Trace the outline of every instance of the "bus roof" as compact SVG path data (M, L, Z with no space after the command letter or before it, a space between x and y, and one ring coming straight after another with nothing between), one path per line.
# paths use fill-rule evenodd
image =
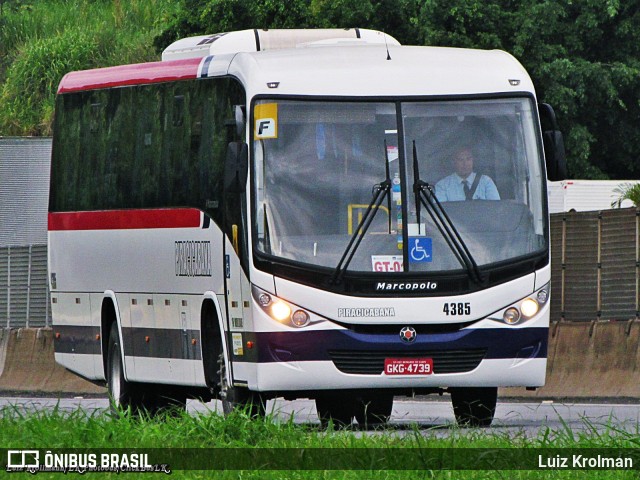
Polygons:
M344 96L387 96L468 95L535 91L529 75L515 58L503 51L432 47L384 45L342 45L338 46L322 46L237 54L229 66L228 73L239 78L246 87L248 95L269 94Z
M358 28L348 28L346 29L251 29L185 38L178 40L167 47L162 54L162 60L173 60L187 58L199 58L214 55L244 52L250 52L296 48L321 43L346 43L399 45L398 41L386 33L373 30Z
M506 52L467 49L389 45L340 45L323 43L319 45L288 49L222 54L207 57L129 65L69 73L61 81L58 93L225 75L236 76L244 85L249 97L260 94L276 95L371 96L435 96L487 94L534 91L530 78L518 61Z

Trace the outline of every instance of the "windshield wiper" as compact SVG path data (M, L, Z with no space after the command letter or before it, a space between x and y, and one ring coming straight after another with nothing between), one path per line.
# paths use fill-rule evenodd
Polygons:
M427 211L453 253L461 264L467 271L470 278L477 284L484 284L485 280L476 262L466 244L455 226L437 198L435 194L433 186L428 183L421 180L419 176L419 170L417 156L416 144L414 139L413 144L413 164L414 182L413 189L415 197L417 220L419 227L421 223L421 205L423 205Z
M387 146L386 141L384 142L385 154L385 170L386 176L385 180L373 186L373 196L364 214L352 236L330 280L330 284L336 285L340 283L344 274L381 205L386 196L388 200L389 222L388 221L389 232L391 232L391 197L390 193L391 187Z

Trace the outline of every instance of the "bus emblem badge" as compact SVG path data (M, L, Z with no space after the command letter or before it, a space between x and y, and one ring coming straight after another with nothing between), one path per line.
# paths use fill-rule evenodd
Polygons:
M403 328L402 328L399 335L400 335L401 340L405 343L412 343L416 340L417 334L416 330L412 327L407 326Z

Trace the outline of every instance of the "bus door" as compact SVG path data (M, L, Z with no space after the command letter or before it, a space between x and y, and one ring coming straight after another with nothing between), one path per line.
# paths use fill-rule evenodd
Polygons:
M225 325L227 345L229 356L231 372L231 380L239 381L243 385L247 380L246 376L239 371L238 362L244 362L247 353L245 348L247 324L250 318L250 289L248 281L243 271L237 251L237 241L225 238L225 291L227 316Z
M242 265L247 263L247 250L246 225L247 213L245 196L248 167L248 148L246 144L241 142L230 142L225 163L224 182L224 212L225 248L224 252L225 264L225 291L227 315L225 328L226 332L227 350L230 362L230 378L240 386L246 386L247 380L247 374L242 372L242 365L246 360L247 353L245 349L245 333L251 326L246 323L251 320L250 311L250 288L245 274Z

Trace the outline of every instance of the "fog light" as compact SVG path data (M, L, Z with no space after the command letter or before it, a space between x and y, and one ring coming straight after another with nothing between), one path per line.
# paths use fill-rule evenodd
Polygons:
M271 299L270 295L266 294L267 293L263 293L259 295L258 300L261 306L265 307L267 306L271 303Z
M272 305L271 309L271 313L274 318L279 321L283 321L289 319L291 312L291 308L285 302L278 300Z
M307 325L308 325L310 318L308 313L302 310L298 310L293 313L291 320L292 324L296 326L297 327L303 327Z
M537 313L539 308L537 303L534 299L528 298L523 300L521 304L520 308L524 317L533 317Z
M520 313L516 308L512 307L506 310L503 315L504 322L512 325L518 323L520 319L521 318Z

